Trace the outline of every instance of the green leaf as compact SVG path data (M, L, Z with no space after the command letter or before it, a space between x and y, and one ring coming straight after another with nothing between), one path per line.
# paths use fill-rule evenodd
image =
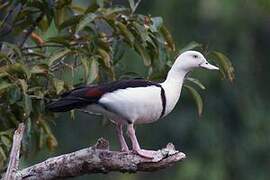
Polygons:
M58 144L57 140L53 134L52 134L48 136L47 141L47 145L50 151L54 150L58 145Z
M44 32L48 30L49 26L49 22L47 18L47 16L43 16L42 20L40 21L38 26L40 29L40 30Z
M32 111L32 100L30 96L26 94L24 96L24 117L27 118L29 117Z
M152 24L150 26L151 31L154 32L159 32L159 30L163 25L163 19L160 17L153 17L155 18L151 18Z
M70 7L73 11L77 12L76 11L79 13L84 13L86 10L84 7L78 6L74 4L70 5Z
M4 81L1 81L0 84L0 94L8 88L14 85L13 84L8 83Z
M175 51L176 47L175 49L175 44L173 40L173 38L171 34L167 28L163 25L164 26L161 26L160 30L163 36L166 41L166 44L165 45L169 47L172 51Z
M10 43L6 42L2 42L3 45L12 50L13 50L14 53L17 54L17 55L19 59L22 58L22 53L20 49L17 45Z
M189 77L185 78L185 79L195 84L201 88L201 89L205 90L206 89L204 85L197 79Z
M85 26L89 25L92 21L94 21L97 16L97 15L93 13L89 13L85 15L79 23L76 29L76 33L77 33L82 30Z
M55 19L55 24L58 29L59 29L61 24L66 20L70 18L70 12L68 8L64 7L57 9L56 7L54 19Z
M53 84L56 91L56 94L60 94L64 89L64 85L65 85L64 81L54 78L53 80Z
M5 60L10 63L12 63L12 59L8 57L5 53L1 53L0 51L0 60Z
M84 13L87 14L88 13L97 11L97 10L99 7L97 3L95 1L97 0L94 0L92 4L91 2L90 4L87 8Z
M200 95L193 87L186 85L183 86L188 89L188 90L191 94L193 98L195 101L197 107L198 115L201 116L203 111L203 103L202 99Z
M183 52L197 48L203 47L201 46L203 45L196 42L192 41L194 42L191 42L184 47L179 51L179 54L183 53Z
M6 154L4 150L0 145L0 154L1 156L0 160L1 162L1 158L4 162L7 158Z
M106 68L111 68L112 62L111 61L111 57L104 49L98 48L97 50L99 55L101 56L103 63L104 64Z
M100 8L103 8L104 6L104 1L106 0L96 0L97 3Z
M139 43L135 43L134 46L135 50L140 54L143 59L145 66L150 66L151 64L151 59L148 53Z
M23 79L19 79L19 82L21 86L21 88L24 94L28 94L27 93L28 86L25 80Z
M56 148L58 144L58 143L55 137L51 131L50 127L49 126L45 120L40 117L39 121L42 127L47 135L47 145L50 151L51 150L52 150Z
M127 11L127 8L119 7L112 7L114 8L110 8L102 9L101 13L102 11L103 13L103 17L106 19L115 19L115 15L117 15L121 13L125 13L123 12Z
M81 57L80 59L82 63L84 70L84 77L86 83L87 81L88 76L89 78L89 63L87 57Z
M90 71L89 76L87 80L87 84L91 83L97 79L99 74L99 66L97 60L94 58L90 58L92 59L90 67Z
M38 148L41 149L43 148L44 144L45 135L44 130L43 128L40 128L39 135L39 139Z
M135 6L134 0L127 0L129 1L129 5L132 11L133 12L134 12Z
M1 68L0 71L0 78L4 78L8 76L10 75L6 72L1 72Z
M35 52L28 52L24 54L26 55L24 56L37 57L41 59L44 59L48 57L43 53ZM37 42L35 43L39 45L40 43L41 42ZM35 39L34 41L36 41Z
M31 70L30 69L31 74L42 74L47 75L48 73L48 65L46 64L40 64L33 66Z
M13 64L7 65L1 68L0 69L0 73L2 72L6 72L11 75L13 76L16 75L20 78L24 79L25 78L30 79L31 75L31 74L27 67L24 65L20 63L17 63Z
M210 57L212 57L215 62L217 62L219 67L220 67L221 73L223 73L227 79L231 82L233 82L234 78L235 78L234 69L234 68L231 62L228 57L227 57L222 53L215 51L213 52L211 52Z
M63 36L50 37L47 42L50 42L60 44L66 47L69 47L70 45L71 38L70 35L61 35Z
M12 129L11 129L4 131L0 131L0 136L4 135L10 137L14 136L13 135L14 130Z
M120 32L123 36L125 41L131 46L133 46L133 45L135 38L132 33L128 30L127 26L120 22L116 22L116 26L117 26Z
M3 143L7 148L8 150L11 146L11 140L5 136L1 136L1 143Z
M98 46L103 49L107 51L107 52L111 52L112 50L112 48L110 42L109 43L106 37L102 37L98 39L97 40L96 42L97 46Z
M71 53L71 50L67 49L66 49L62 51L60 51L58 52L53 54L49 59L48 61L48 65L50 66L57 60L64 57L65 56Z
M126 49L125 50L125 46L124 44L120 42L114 41L112 45L113 61L113 65L116 65L123 57L125 53Z
M26 126L25 135L25 140L31 138L33 128L32 130L33 127L32 122L33 121L29 118L27 118L27 120L25 122ZM36 123L35 121L34 123Z
M14 86L8 90L8 100L9 104L13 104L20 100L22 96L21 90L22 89L18 88L18 86Z
M78 16L74 16L68 19L61 24L59 28L62 30L63 29L70 26L74 26L74 25L78 24L83 16L84 15L76 15Z
M147 46L147 43L149 43L154 47L156 47L156 45L150 37L150 34L144 26L144 25L139 24L139 23L135 21L130 24L135 28L133 29L135 30L134 33L136 33L137 36L135 37L138 39L137 37L139 37L139 42L142 42L142 46L145 47Z

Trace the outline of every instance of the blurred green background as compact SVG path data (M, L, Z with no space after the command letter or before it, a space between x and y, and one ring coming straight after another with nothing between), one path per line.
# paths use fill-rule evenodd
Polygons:
M104 175L99 174L80 177L74 179L99 179L142 180L146 179L195 180L237 180L241 179L250 180L265 180L270 178L270 115L269 96L270 88L269 81L270 73L269 69L270 65L270 0L258 0L254 1L242 0L150 0L143 0L137 11L140 13L163 17L164 21L174 38L178 49L192 41L196 41L207 46L209 50L219 50L228 56L232 61L236 70L236 78L233 84L226 81L221 81L218 73L199 70L193 73L193 76L199 78L208 88L200 93L203 95L205 107L202 117L198 118L193 100L185 90L182 94L178 104L172 113L163 119L153 124L137 126L137 135L143 148L150 149L159 149L163 147L169 142L173 142L177 148L187 154L187 159L170 168L156 172L131 174L111 173ZM59 146L54 153L41 152L24 160L24 166L38 162L52 156L73 151L94 144L99 137L104 137L110 141L111 149L118 150L118 145L115 135L114 127L110 124L104 124L100 117L90 116L77 112L75 120L70 120L68 114L61 114L57 120L57 126L53 127L59 142ZM142 61L138 60L140 57L131 52L126 54L122 64L126 70L134 71L144 76L146 72L143 67ZM126 3L128 1L120 1Z

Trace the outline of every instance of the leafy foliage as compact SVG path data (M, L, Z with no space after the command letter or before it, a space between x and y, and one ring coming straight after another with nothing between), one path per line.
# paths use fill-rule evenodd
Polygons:
M164 76L164 71L171 66L170 58L174 53L176 48L171 35L165 26L161 17L153 17L135 13L138 3L129 0L130 8L112 5L110 1L94 1L85 6L79 6L70 0L48 1L30 1L20 0L18 1L8 1L0 5L2 14L0 28L1 47L0 56L0 139L0 170L4 166L11 144L13 131L19 122L25 122L27 126L27 141L35 145L39 149L46 147L51 150L57 146L57 141L50 129L50 125L54 118L54 114L46 111L45 104L51 99L56 98L63 92L81 84L119 79L120 75L116 73L118 63L122 58L126 49L131 48L142 57L144 64L149 70L149 79ZM233 69L229 60L222 53L212 52L222 70L222 73L231 80L233 79ZM202 100L198 92L190 86L185 86L192 94L196 102L199 114L202 114ZM196 42L186 47L185 50L200 47ZM204 89L203 85L196 79L187 79ZM25 153L30 150L29 145L24 145ZM57 33L45 35L56 28ZM5 35L12 35L12 38L4 39Z

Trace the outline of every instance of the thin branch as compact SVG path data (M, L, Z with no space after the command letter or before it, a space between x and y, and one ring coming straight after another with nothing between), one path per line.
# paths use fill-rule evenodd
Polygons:
M19 165L19 159L21 144L22 139L24 132L25 127L24 123L20 123L17 129L14 134L13 138L13 142L12 149L10 155L10 160L8 166L7 172L6 172L4 180L14 180L16 177L16 173L18 169Z
M15 9L19 6L18 11L17 9L18 14L23 8L24 7L20 4L14 7L11 7L11 10L9 11L7 16L6 16L4 21L2 25L0 26L4 25L7 26L8 30L6 32L2 32L3 30L4 29L0 30L0 37L4 37L8 35L8 34L12 32L13 29L11 29L17 25L12 23L14 22L10 23L12 24L6 22L11 14L12 14ZM13 4L17 2L15 2L15 0ZM2 28L1 26L0 29ZM13 6L15 5L11 5Z
M28 28L28 31L27 29L25 35L23 39L19 45L19 47L22 47L27 39L35 29L38 24L42 19L44 15L43 11L37 18L33 24Z
M102 116L102 114L100 113L96 113L83 109L76 109L77 111L85 113L89 115Z
M43 45L31 46L21 48L22 52L23 51L31 49L35 49L49 47L55 47L64 48L64 46L63 45L55 44L41 44Z
M175 150L173 144L168 144L167 147L161 150L157 151L156 155L154 159L147 159L140 156L131 152L125 152L109 151L109 142L103 139L99 139L97 144L94 146L70 153L51 158L38 164L32 166L22 170L17 173L17 178L25 180L52 179L61 179L71 177L80 176L85 174L100 173L108 173L113 171L134 173L140 171L150 172L169 167L182 160L185 159L185 154L181 152Z
M141 0L138 0L135 5L133 12L134 13L141 2Z
M15 8L13 7L11 7L7 14L2 21L0 25L0 29L1 29L3 25L5 25L6 22L10 16L13 12ZM7 1L6 3L8 3ZM0 31L0 32L1 32L2 31Z

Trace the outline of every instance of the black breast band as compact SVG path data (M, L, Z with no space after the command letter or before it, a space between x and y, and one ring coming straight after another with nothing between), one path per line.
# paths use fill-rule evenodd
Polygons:
M161 95L162 107L162 111L160 117L160 118L163 117L164 113L165 115L166 105L166 97L164 88L161 86L160 85L161 91Z

